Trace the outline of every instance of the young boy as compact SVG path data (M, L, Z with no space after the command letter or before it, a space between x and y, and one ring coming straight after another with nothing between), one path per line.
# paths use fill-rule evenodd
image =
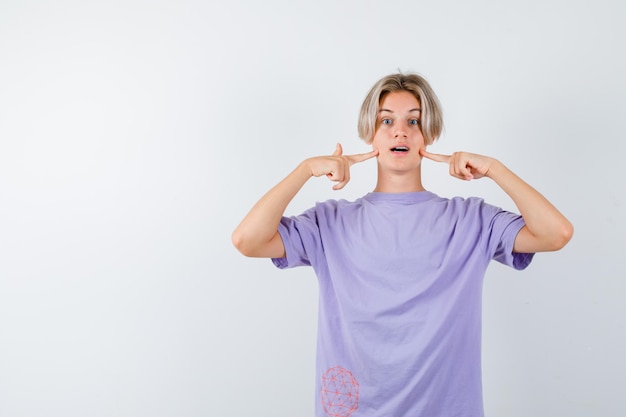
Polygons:
M373 86L362 105L358 126L359 136L373 147L371 152L345 156L339 143L332 155L308 158L258 201L231 236L236 247L246 256L271 258L278 268L312 265L319 280L319 308L316 416L383 416L474 417L483 415L481 368L481 305L482 281L488 265L492 259L521 270L530 264L534 253L561 249L570 239L574 229L568 220L545 198L496 159L463 151L448 155L431 154L425 150L443 131L441 106L429 83L417 73L387 75ZM309 178L325 176L336 183L332 189L342 189L350 179L350 166L372 158L377 158L377 183L373 191L353 202L330 200L316 205L299 216L284 217L288 204ZM496 182L512 199L521 214L510 213L476 198L444 198L424 189L421 179L422 158L448 164L452 176L465 180L487 177Z

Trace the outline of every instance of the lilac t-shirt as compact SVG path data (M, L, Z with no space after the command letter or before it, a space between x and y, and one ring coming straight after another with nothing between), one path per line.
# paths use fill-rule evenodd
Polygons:
M286 249L286 258L272 259L278 268L312 265L319 281L319 315L317 357L316 417L388 417L411 416L472 417L483 416L481 365L481 307L482 281L489 262L493 259L518 269L524 269L532 260L532 254L513 253L514 239L524 223L520 216L490 205L477 198L442 198L427 191L411 193L371 193L353 202L332 200L320 203L297 217L283 217L278 229Z

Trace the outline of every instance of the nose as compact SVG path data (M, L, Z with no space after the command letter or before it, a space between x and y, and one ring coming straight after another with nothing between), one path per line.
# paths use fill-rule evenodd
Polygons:
M394 138L397 139L401 138L405 138L407 137L407 133L403 126L397 126L394 132Z

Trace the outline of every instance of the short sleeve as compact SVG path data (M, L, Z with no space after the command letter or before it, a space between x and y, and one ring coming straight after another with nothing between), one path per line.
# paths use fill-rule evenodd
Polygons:
M279 224L278 231L282 239L286 254L284 258L271 258L274 265L281 269L302 266L310 266L312 257L318 251L320 246L319 231L315 209L313 208L298 216L293 217L283 217Z
M519 215L501 210L493 217L491 232L491 245L496 249L493 253L493 259L501 263L519 270L525 269L532 261L534 253L517 253L513 252L515 240L519 232L525 224L523 218Z

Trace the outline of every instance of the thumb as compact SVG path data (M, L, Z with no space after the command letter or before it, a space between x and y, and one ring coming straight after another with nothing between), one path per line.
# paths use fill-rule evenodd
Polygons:
M337 143L336 146L335 150L332 155L335 156L341 156L343 152L342 147L340 143Z

